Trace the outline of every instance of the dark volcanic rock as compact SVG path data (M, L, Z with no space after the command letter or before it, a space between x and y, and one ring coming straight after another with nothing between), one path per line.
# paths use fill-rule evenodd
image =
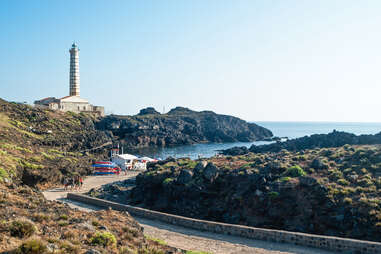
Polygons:
M141 109L139 113L138 114L139 116L144 115L159 115L161 114L152 107L148 107L144 109Z
M224 115L220 115L210 111L197 112L183 107L178 107L165 114L159 114L152 108L143 109L137 116L123 116L113 115L107 116L102 119L96 125L97 129L109 131L120 140L123 145L129 147L165 146L172 145L180 145L207 142L232 142L239 141L246 142L265 139L273 136L271 131L253 123L249 123L236 117Z
M179 175L177 179L177 182L181 184L186 184L190 182L192 180L193 172L189 170L181 170Z
M128 204L188 217L260 227L336 236L378 241L381 237L379 229L381 218L379 193L381 186L379 175L381 162L381 148L377 146L345 146L338 148L313 149L300 152L288 152L240 155L232 157L219 157L208 159L208 163L191 161L185 158L150 167L149 171L139 175L129 199L123 199ZM310 169L313 164L316 170ZM108 190L114 194L112 189Z
M284 142L278 142L270 144L257 146L253 145L249 148L249 152L257 153L274 152L278 152L284 149L290 151L301 151L307 149L322 148L339 147L347 144L350 145L381 144L381 132L377 134L371 135L356 135L351 133L335 131L335 130L328 134L316 134L299 138L288 140ZM244 151L240 151L241 147L235 147L237 148L232 148L221 151L222 154L229 155L234 155L238 152L239 155L242 155Z
M219 173L219 169L212 163L211 162L207 164L207 165L203 171L203 176L208 180L212 182L213 181L217 178Z
M319 158L316 158L312 161L311 166L312 168L317 169L325 169L329 167Z
M197 163L194 169L194 173L196 174L200 174L204 169L206 167L207 163L206 161L201 161Z
M235 147L224 150L222 150L222 154L227 155L233 155L231 156L239 155L243 155L248 153L249 151L249 149L247 147L243 146L239 147Z

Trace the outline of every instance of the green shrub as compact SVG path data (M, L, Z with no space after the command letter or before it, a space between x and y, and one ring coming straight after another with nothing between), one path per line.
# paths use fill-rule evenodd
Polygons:
M34 221L39 222L48 221L50 220L50 216L47 215L43 213L34 213L32 216Z
M56 159L55 158L55 156L54 155L50 155L44 152L41 152L41 153L43 156L44 157L47 159L52 160Z
M9 174L8 173L5 169L1 168L0 169L0 182L4 181L5 178L9 178Z
M92 225L97 227L100 226L100 222L97 220L92 220Z
M175 178L167 178L163 181L163 185L168 185L175 180L173 179Z
M243 164L240 168L241 169L250 169L251 167L251 163L245 163L247 164Z
M353 169L351 168L347 168L342 171L344 172L342 173L347 174L353 171Z
M31 239L21 244L17 250L13 253L20 254L41 254L46 253L47 249L47 247L45 243L38 239Z
M282 177L278 180L281 182L287 182L291 180L291 177L285 176L287 177Z
M59 226L62 227L69 225L68 224L68 222L64 220L59 220L58 223Z
M63 253L74 254L79 254L80 252L80 247L76 246L75 246L72 244L66 241L60 243L60 249L63 250Z
M373 185L373 183L371 179L366 178L362 178L362 179L357 180L357 184L364 187Z
M298 165L294 165L296 166L293 166L287 169L284 173L285 176L296 177L302 176L306 175L306 172Z
M33 169L35 170L44 168L44 166L42 165L34 164L29 162L25 160L21 160L20 162L22 166L23 166L27 168Z
M329 170L330 176L329 174L330 179L334 179L335 180L343 178L343 173L340 171L336 169L331 169Z
M62 220L68 220L68 215L64 214L63 214L59 216L59 219Z
M36 226L31 222L26 220L15 220L10 223L9 229L11 236L23 238L25 237L29 237L35 233L37 229L36 230Z
M336 182L341 185L346 186L350 184L347 180L343 179L340 179Z
M276 199L279 195L279 193L274 191L272 191L268 193L269 198L272 199Z
M344 198L344 201L343 199L344 203L348 204L352 204L352 202L353 202L351 198L348 197Z
M121 249L120 247L119 254L132 254L136 253L136 252L127 247L122 247Z
M116 238L111 232L103 231L101 232L96 232L90 239L90 243L96 245L100 245L105 247L108 246L116 245Z
M146 238L152 241L156 242L161 245L167 245L167 244L164 240L157 238L152 237L147 235L145 235Z

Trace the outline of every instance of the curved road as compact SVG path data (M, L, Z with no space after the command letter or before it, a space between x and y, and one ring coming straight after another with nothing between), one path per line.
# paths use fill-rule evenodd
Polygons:
M287 254L291 253L300 254L332 254L333 252L287 244L276 243L249 239L233 236L199 231L143 218L134 217L143 227L146 235L163 240L170 246L188 250L193 250L202 251L219 254L279 254ZM126 175L115 176L117 175L107 176L90 176L85 179L83 188L79 192L81 193L86 192L93 188L96 188L108 183L119 181L135 177L139 172L131 172ZM67 191L64 191L63 188L56 188L43 192L44 196L49 200L57 200L68 203L71 207L90 212L101 209L100 208L73 201L66 199Z

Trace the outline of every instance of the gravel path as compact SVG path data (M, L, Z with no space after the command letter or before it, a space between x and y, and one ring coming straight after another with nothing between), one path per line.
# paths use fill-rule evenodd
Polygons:
M174 225L164 223L157 221L134 217L144 228L145 234L165 241L168 245L183 249L209 252L219 254L246 254L250 253L257 254L287 254L291 253L300 254L332 254L333 252L287 244L276 243L249 239L234 236L218 234L209 232L203 232ZM90 176L85 179L83 189L79 193L87 192L89 190L111 182L120 181L134 177L140 172L128 172L128 175L112 176ZM62 187L43 192L44 196L49 200L59 200L68 203L71 207L90 212L100 208L66 199L67 191L64 191Z

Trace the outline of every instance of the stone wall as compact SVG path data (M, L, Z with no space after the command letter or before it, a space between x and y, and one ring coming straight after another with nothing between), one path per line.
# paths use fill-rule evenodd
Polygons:
M61 110L66 112L67 111L76 112L74 113L79 113L85 111L92 111L92 105L88 104L90 103L71 102L61 102Z
M115 210L126 211L136 216L160 221L189 228L217 233L239 236L248 238L275 242L296 244L297 245L324 249L337 252L365 254L372 254L381 253L381 243L335 237L316 235L301 233L250 227L239 225L235 225L195 219L163 213L146 209L121 204L105 200L94 198L82 194L69 193L67 196L68 199L74 200L93 205L106 208L110 207Z

